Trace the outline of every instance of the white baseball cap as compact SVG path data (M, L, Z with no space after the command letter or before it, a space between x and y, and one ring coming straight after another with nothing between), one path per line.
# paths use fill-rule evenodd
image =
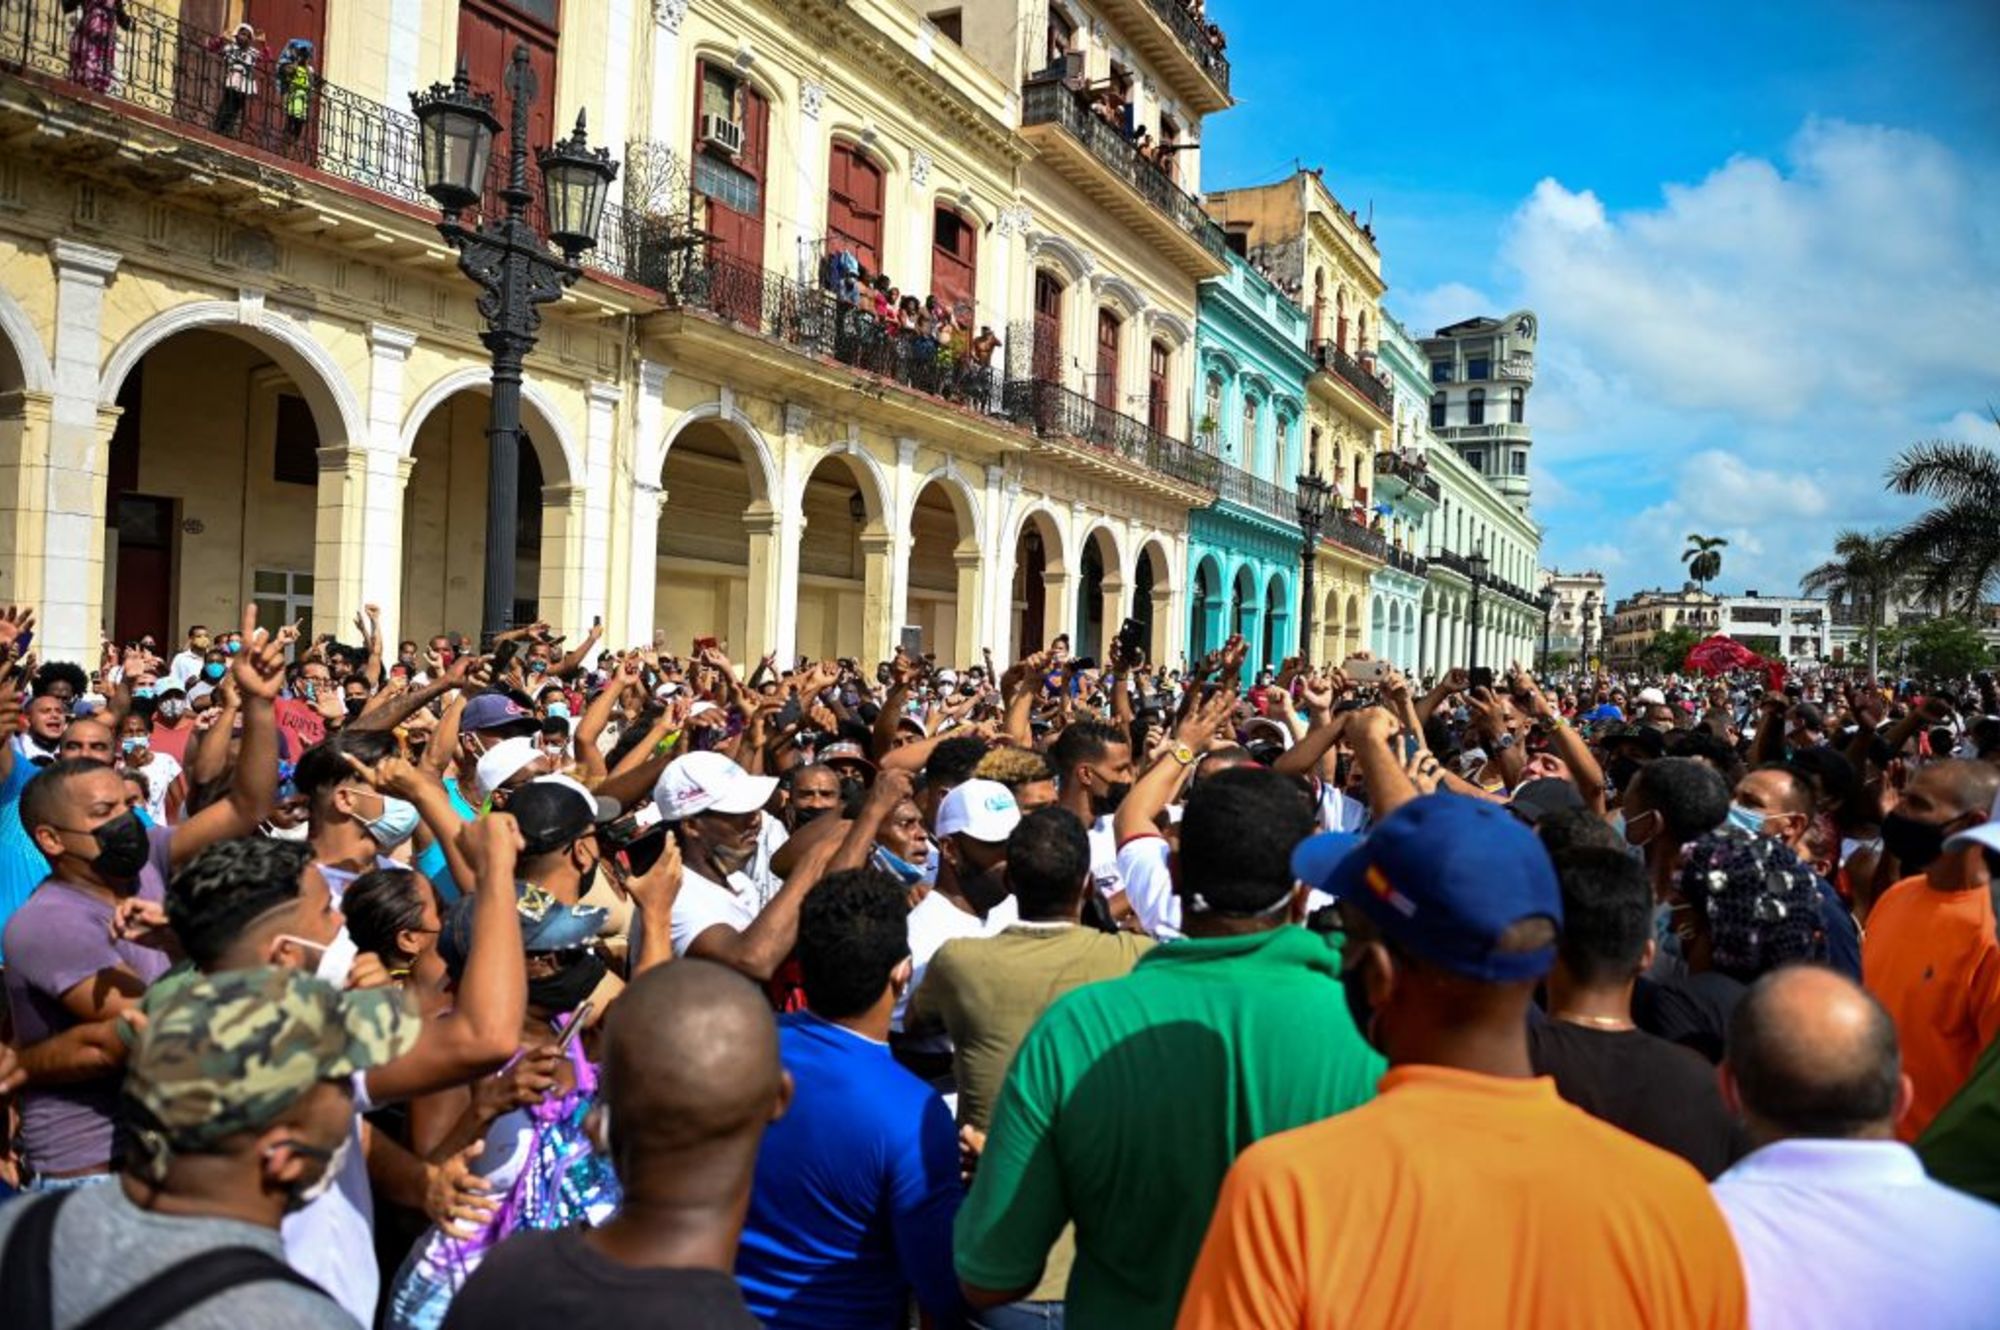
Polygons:
M489 797L522 769L542 755L535 738L528 736L518 736L493 744L480 758L475 769L475 783L483 799Z
M959 785L946 795L939 809L935 834L939 839L954 834L964 834L983 842L994 843L1006 841L1022 819L1014 794L998 781L975 779Z
M776 778L752 776L726 755L715 752L693 752L676 759L660 777L654 789L654 799L664 820L678 821L706 812L736 815L764 809L777 785Z
M1636 694L1635 701L1641 704L1650 705L1666 705L1666 699L1662 691L1656 687L1647 687L1642 689Z
M1976 846L1993 851L2000 851L2000 796L1996 796L1987 821L1953 835L1944 842L1943 849L1947 851L1958 851Z

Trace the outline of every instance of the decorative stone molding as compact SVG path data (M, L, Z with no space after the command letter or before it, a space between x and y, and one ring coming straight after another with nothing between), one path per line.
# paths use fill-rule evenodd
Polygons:
M912 183L919 187L925 187L928 183L933 162L931 154L919 148L912 155L910 167L910 176Z
M688 11L689 0L653 0L653 14L656 25L673 34L679 34Z
M808 82L801 87L801 110L806 119L817 120L820 116L826 99L826 87L816 82Z

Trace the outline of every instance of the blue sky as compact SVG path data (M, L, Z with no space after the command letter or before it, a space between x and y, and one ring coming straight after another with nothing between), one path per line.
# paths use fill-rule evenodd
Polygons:
M1529 412L1536 429L1536 515L1547 527L1545 562L1604 570L1617 593L1679 580L1679 552L1690 530L1730 537L1721 588L1789 592L1842 526L1884 527L1910 514L1910 503L1882 494L1880 472L1901 443L1943 435L2000 445L1984 404L2000 402L2000 166L2000 3L1990 0L1872 3L1753 0L1649 8L1606 2L1352 7L1209 0L1228 28L1238 106L1204 125L1204 178L1209 185L1254 183L1317 164L1344 203L1374 213L1395 312L1417 332L1468 315L1531 306L1542 315L1541 369Z

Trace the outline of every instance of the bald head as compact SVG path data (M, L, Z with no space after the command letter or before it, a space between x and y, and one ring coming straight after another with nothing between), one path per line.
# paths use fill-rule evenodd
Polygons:
M747 1136L753 1146L764 1125L779 1116L788 1098L788 1086L779 1056L776 1026L768 1003L752 983L732 969L704 960L685 959L646 970L621 994L608 1013L603 1047L604 1091L621 1178L629 1188L636 1180L627 1169L645 1170L650 1158L693 1151L732 1137Z
M1889 1136L1905 1100L1894 1021L1874 998L1844 976L1818 966L1796 965L1773 971L1754 984L1735 1008L1728 1030L1725 1063L1740 1108L1753 1133L1766 1141L1788 1137L1865 1138Z
M2000 790L2000 768L1988 762L1964 759L1948 759L1923 766L1911 777L1904 799L1910 811L1927 820L1946 820L1976 812L1983 820L1989 813Z

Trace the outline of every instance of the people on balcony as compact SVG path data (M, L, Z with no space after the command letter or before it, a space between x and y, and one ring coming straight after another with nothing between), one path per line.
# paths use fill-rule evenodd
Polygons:
M259 65L270 57L262 35L248 21L237 24L230 38L214 37L209 40L207 49L221 53L223 66L223 86L213 126L217 134L235 134L252 97L257 94Z
M1000 342L990 326L982 323L976 336L972 334L973 312L969 307L956 306L933 292L922 299L901 293L885 273L870 274L851 251L831 246L821 267L821 284L834 295L839 307L836 317L834 357L950 399L990 396L992 360Z
M314 77L312 68L313 44L309 39L295 38L288 42L280 58L275 75L285 118L285 139L288 150L298 144L303 136L309 115Z
M131 30L133 22L125 0L61 0L64 14L80 13L69 42L69 78L93 92L109 92L116 78L116 34L119 29Z

